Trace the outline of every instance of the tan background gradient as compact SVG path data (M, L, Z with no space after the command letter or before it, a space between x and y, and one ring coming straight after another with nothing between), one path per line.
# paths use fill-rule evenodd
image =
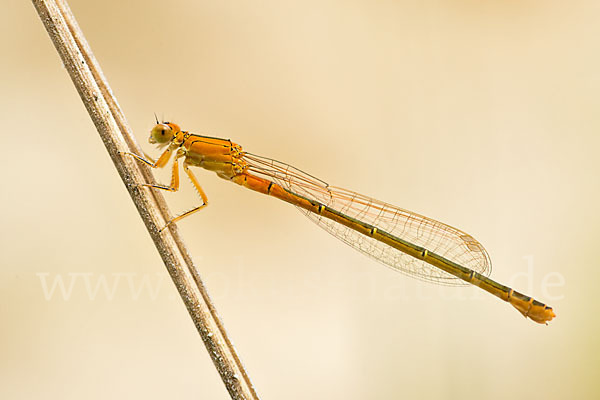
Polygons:
M553 306L558 316L548 327L525 320L509 306L474 288L453 288L423 283L382 267L325 233L288 205L228 183L203 170L197 173L212 204L204 212L178 224L257 390L264 399L345 399L440 398L452 399L597 398L600 394L599 264L600 28L600 4L596 1L466 1L171 1L70 1L71 6L142 146L156 155L146 140L155 112L191 131L233 139L247 150L288 162L324 179L457 226L479 239L489 251L495 268L492 276ZM0 398L91 399L120 398L229 398L89 118L30 2L8 0L2 10L0 109L2 120L0 270ZM167 196L175 214L198 202L187 183L181 194ZM65 293L52 283L64 282Z

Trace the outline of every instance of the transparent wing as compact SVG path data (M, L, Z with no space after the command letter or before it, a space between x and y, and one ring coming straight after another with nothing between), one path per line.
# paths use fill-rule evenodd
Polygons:
M468 234L443 223L345 189L330 186L326 183L290 165L271 159L247 153L244 156L251 172L267 177L287 190L305 198L316 201L347 216L374 226L379 230L421 247L486 276L491 273L491 262L486 250L478 241ZM371 237L363 235L348 227L298 207L308 218L333 235L361 252L391 268L422 280L451 285L467 285L467 283L444 271L406 254Z

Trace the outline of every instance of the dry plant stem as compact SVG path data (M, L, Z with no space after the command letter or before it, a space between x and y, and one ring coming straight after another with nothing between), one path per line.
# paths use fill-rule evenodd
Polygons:
M127 152L141 153L122 112L90 48L65 1L53 1L33 0L34 5L89 113L152 238L187 308L232 399L257 399L258 397L244 368L232 345L182 240L174 226L159 234L159 230L171 217L161 193L137 186L142 183L155 182L148 168L137 163L130 157L124 157L119 152Z

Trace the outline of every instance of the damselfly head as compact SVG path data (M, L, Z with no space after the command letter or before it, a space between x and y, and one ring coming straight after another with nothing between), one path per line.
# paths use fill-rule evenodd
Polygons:
M180 130L176 124L170 123L160 123L154 126L155 127L151 130L151 134L149 140L150 144L165 144L171 141L176 133Z

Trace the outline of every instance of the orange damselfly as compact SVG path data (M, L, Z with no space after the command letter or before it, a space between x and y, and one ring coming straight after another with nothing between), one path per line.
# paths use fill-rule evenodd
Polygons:
M290 165L244 151L241 146L230 140L200 135L181 130L177 124L159 121L151 131L149 142L165 149L156 161L132 153L128 154L154 168L164 168L175 153L170 186L147 183L143 186L176 192L179 187L179 160L183 157L183 168L200 195L204 203L170 220L165 227L206 207L208 200L197 179L189 167L194 166L213 171L220 177L250 189L282 200L294 205L321 227L350 246L395 270L423 280L452 285L472 284L511 304L525 317L539 323L546 323L555 317L552 308L493 280L488 277L491 271L491 261L485 248L470 235L443 223L345 189L331 186L325 182Z

